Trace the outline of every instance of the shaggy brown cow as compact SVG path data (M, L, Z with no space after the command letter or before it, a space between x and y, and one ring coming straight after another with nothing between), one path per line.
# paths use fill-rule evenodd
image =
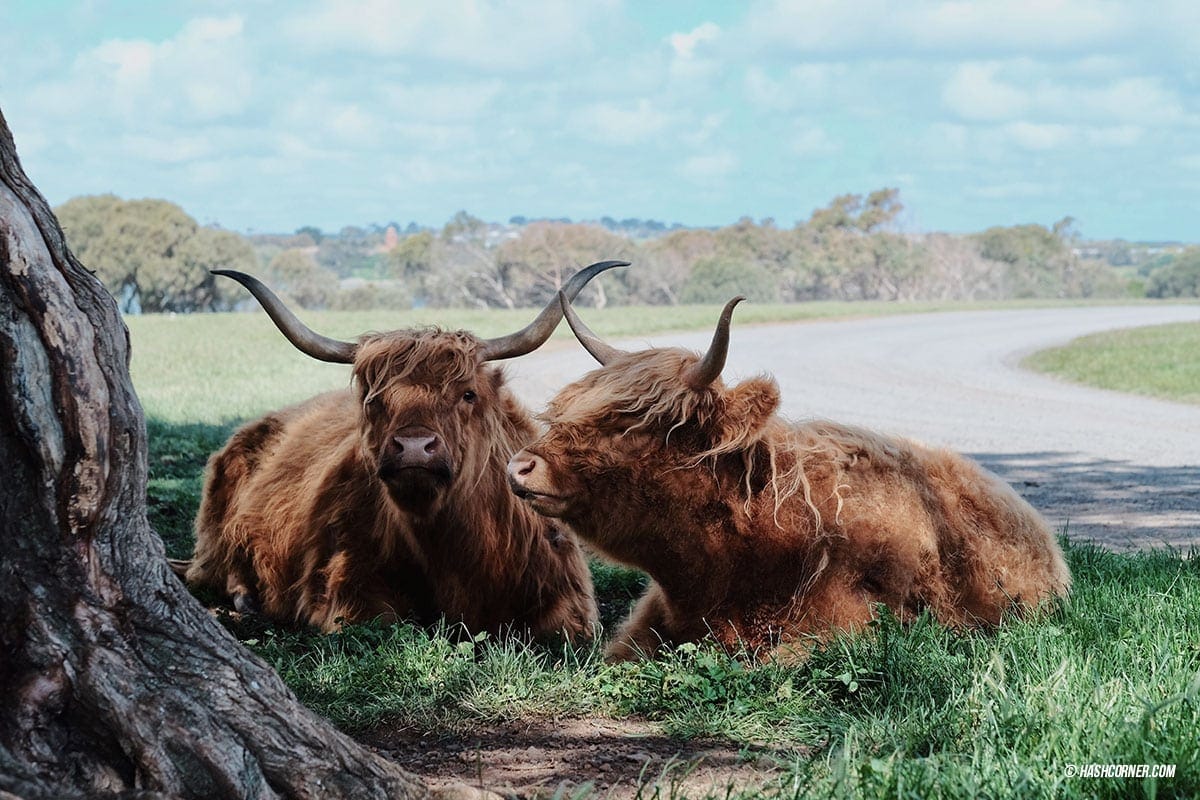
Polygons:
M760 656L803 655L809 645L836 630L854 631L872 620L876 604L885 603L903 621L925 609L950 626L996 625L1008 610L1020 612L1066 594L1071 579L1057 543L1040 516L1004 482L958 454L830 422L794 424L777 416L778 388L773 379L761 376L727 388L721 380L734 301L727 305L706 356L672 348L623 353L596 339L561 298L575 334L603 367L561 390L544 415L549 430L509 461L512 489L540 513L561 519L606 556L646 571L654 581L608 647L608 657L618 660L653 653L658 646L713 637L728 648L745 646Z
M276 620L305 622L328 632L341 624L379 617L431 622L441 615L474 631L522 630L535 635L562 632L573 638L590 636L597 616L589 569L574 537L512 498L505 481L506 460L537 434L531 418L505 385L502 371L486 362L527 354L547 340L563 314L556 298L527 329L497 339L481 340L469 332L427 328L365 334L355 343L330 340L306 328L260 281L238 272L220 271L249 288L287 338L301 351L320 360L353 364L353 386L268 415L243 427L210 459L196 531L196 548L185 578L192 587L207 586L229 594L238 609L259 610ZM595 274L626 261L594 263L571 278L564 291L574 297Z

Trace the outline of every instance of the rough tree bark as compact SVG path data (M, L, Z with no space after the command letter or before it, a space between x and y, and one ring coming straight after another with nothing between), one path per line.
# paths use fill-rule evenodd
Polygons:
M61 230L47 203L22 172L8 125L0 112L0 602L0 797L186 797L409 798L429 794L420 780L365 749L299 704L275 673L212 620L169 570L162 542L146 523L145 502L147 463L145 422L128 374L129 341L113 299L67 250Z

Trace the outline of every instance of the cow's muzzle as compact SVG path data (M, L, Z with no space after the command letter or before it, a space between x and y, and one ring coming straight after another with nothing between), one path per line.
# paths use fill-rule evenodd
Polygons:
M440 462L445 461L445 446L437 433L422 426L407 426L394 434L388 444L385 456L400 469L411 468L430 469Z
M514 494L524 500L537 512L549 516L559 516L565 509L565 499L557 495L549 480L548 471L545 461L540 457L523 450L511 458L507 468L510 487Z
M399 506L415 511L420 511L428 507L454 478L454 467L442 439L436 432L422 426L407 426L394 433L381 452L378 472L380 479L387 485L389 492Z

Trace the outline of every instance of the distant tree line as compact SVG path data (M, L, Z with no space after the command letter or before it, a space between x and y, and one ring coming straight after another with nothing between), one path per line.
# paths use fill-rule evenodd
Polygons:
M72 248L116 296L124 310L153 312L223 310L244 297L230 281L213 280L210 269L229 268L255 273L300 307L346 309L425 306L525 307L545 304L577 267L600 259L623 258L636 267L591 285L580 302L595 305L635 303L653 305L721 302L738 293L760 302L799 302L811 300L964 300L1145 295L1158 297L1200 294L1200 247L1148 247L1119 242L1081 242L1069 216L1049 227L1033 224L991 228L977 234L906 234L895 223L903 209L897 189L884 188L865 195L843 194L791 227L745 218L721 228L688 228L649 221L603 219L600 224L514 218L507 224L489 223L460 211L439 230L392 223L325 233L310 225L289 234L242 235L198 224L179 207L164 200L123 200L111 195L74 198L56 209Z
M1145 296L1157 298L1178 297L1200 297L1200 246L1189 246L1177 254L1169 255L1156 269L1152 268L1145 272L1148 276L1145 287Z
M212 268L253 270L259 265L255 252L246 239L235 233L201 226L177 205L163 200L123 200L112 195L77 197L54 209L72 249L83 264L93 271L117 299L123 311L188 312L222 307L228 302L227 289L208 272Z

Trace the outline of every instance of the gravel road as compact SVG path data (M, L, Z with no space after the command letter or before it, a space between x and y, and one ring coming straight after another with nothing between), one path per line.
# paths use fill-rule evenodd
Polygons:
M1020 369L1017 363L1028 353L1097 331L1200 319L1200 305L951 312L798 324L738 326L736 317L725 378L729 382L761 372L773 372L782 387L782 412L791 419L829 418L956 449L970 455L1014 485L1059 530L1076 540L1094 540L1116 549L1200 545L1200 408L1072 385ZM595 365L580 348L573 346L537 352L507 366L515 390L537 410L560 388ZM675 345L703 350L711 333L695 332L614 343L630 348Z

